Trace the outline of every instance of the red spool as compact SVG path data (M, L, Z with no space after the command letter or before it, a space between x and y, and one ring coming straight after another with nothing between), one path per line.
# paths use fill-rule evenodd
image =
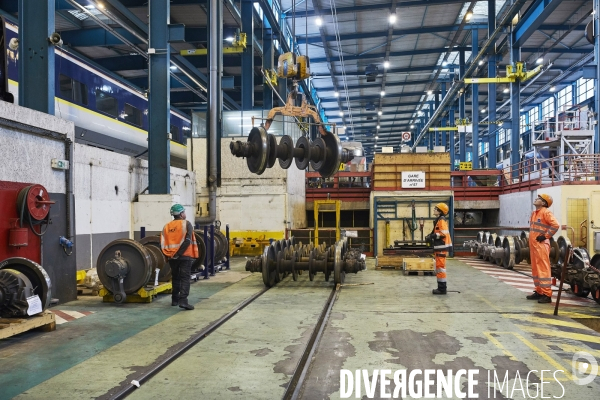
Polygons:
M25 201L26 201L26 207L32 219L37 220L43 220L48 214L50 210L50 205L56 202L51 201L47 190L42 185L36 184L22 189L21 191L28 190Z

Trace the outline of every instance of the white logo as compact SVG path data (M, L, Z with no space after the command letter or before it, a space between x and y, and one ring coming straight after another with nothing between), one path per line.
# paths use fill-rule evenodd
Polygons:
M595 379L598 374L598 363L596 359L590 354L586 352L578 352L573 355L572 362L572 373L574 380L577 385L586 385L590 383Z

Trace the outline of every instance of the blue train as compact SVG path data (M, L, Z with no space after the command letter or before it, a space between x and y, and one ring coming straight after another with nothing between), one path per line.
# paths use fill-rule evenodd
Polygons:
M55 101L55 115L74 122L76 142L87 144L132 156L140 155L147 150L148 128L148 100L141 90L99 69L83 58L63 48L55 48L55 80L56 84ZM18 38L18 26L2 18L3 32L3 46L6 55L1 78L3 87L0 94L4 100L10 101L14 96L14 103L18 105L18 52L9 48L10 39ZM186 137L191 136L191 120L184 113L172 108L170 112L171 152L171 165L187 169Z

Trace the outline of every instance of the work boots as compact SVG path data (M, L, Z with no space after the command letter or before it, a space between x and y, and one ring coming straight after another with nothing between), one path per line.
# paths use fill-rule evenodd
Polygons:
M438 288L433 290L432 293L435 295L446 295L447 293L447 287L446 282L438 282Z
M194 310L194 306L190 304L186 301L187 302L181 302L179 303L179 307L184 309L187 310Z
M540 294L536 291L534 291L533 294L526 296L526 299L529 300L539 300L543 297L546 297Z
M545 295L541 295L538 301L538 303L550 303L552 302L551 297Z

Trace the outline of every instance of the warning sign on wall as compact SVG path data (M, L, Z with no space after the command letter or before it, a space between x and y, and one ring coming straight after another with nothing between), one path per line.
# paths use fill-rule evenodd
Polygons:
M425 171L401 171L402 177L402 188L425 188Z

